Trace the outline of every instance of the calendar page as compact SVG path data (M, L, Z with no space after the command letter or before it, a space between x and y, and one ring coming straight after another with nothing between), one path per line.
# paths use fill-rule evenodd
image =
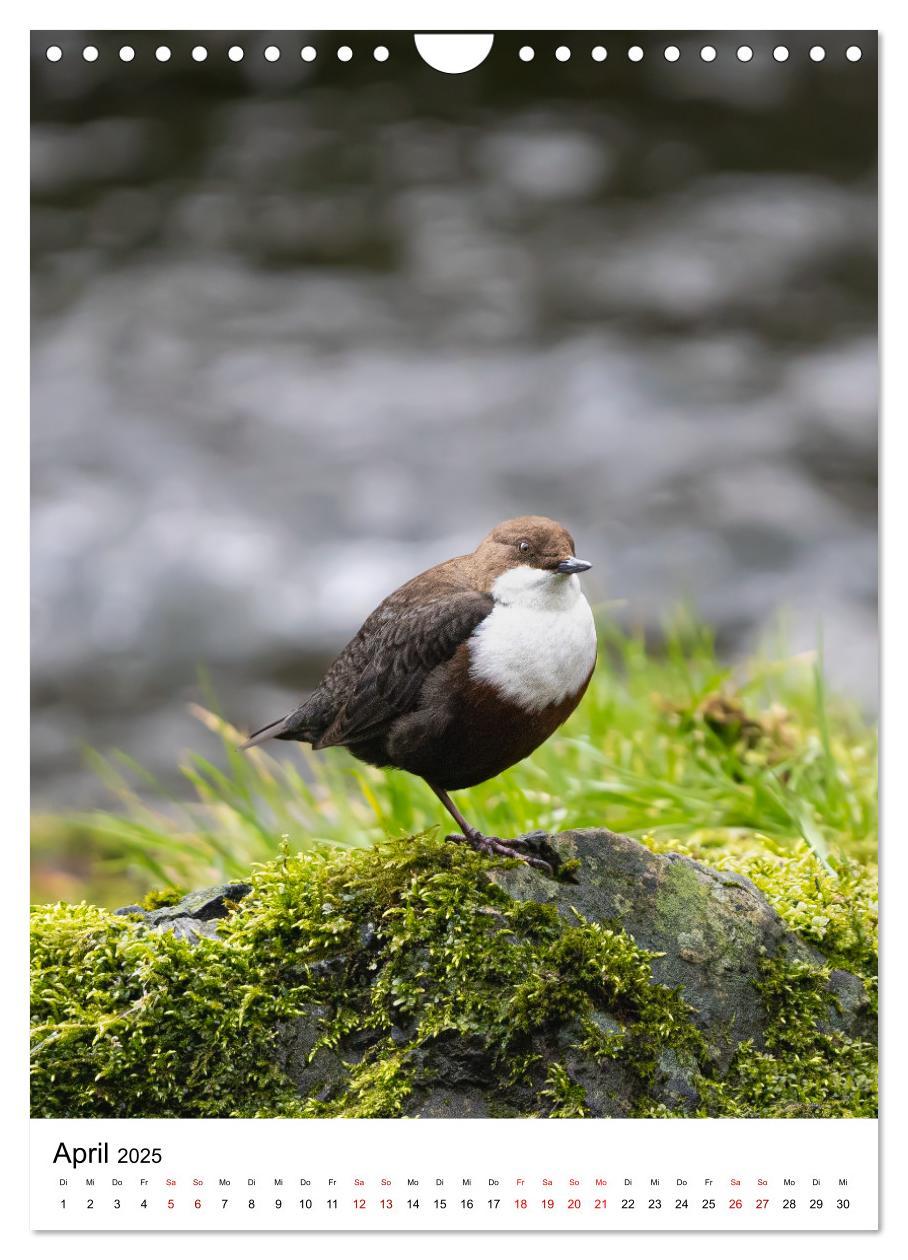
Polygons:
M33 30L31 39L32 455L31 1228L36 1231L864 1231L877 1229L877 35L875 31L277 31L269 30Z

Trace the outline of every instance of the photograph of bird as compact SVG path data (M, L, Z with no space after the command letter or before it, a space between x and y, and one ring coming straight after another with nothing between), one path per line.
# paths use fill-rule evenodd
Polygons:
M485 835L465 820L448 793L488 780L531 754L570 716L584 695L596 662L597 639L591 610L577 576L592 566L575 556L573 538L561 524L542 516L524 516L498 523L471 553L447 560L418 575L390 594L370 615L334 661L315 690L294 711L254 732L242 747L250 749L269 739L301 741L317 750L339 745L373 766L399 768L424 779L459 826L461 834L450 836L484 852L515 857L547 871L550 865L527 851L528 836L509 840Z

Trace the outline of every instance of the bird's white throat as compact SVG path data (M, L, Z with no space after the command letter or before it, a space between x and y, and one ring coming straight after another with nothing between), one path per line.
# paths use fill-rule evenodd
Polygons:
M479 625L470 640L470 676L492 685L502 697L533 713L560 703L582 687L596 660L596 637L592 613L576 575L561 575L527 566L515 566L500 576L491 588L495 604L489 616Z

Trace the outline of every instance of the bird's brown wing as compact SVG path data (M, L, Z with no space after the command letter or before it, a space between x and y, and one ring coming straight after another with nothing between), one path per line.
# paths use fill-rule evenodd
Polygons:
M429 673L452 657L459 647L492 610L492 597L472 588L463 588L427 593L424 598L399 600L393 596L371 615L356 639L349 646L350 658L336 662L340 673L347 673L347 696L337 715L312 746L348 745L381 733L391 722L413 709ZM334 666L324 681L331 688ZM356 672L355 680L346 672L352 665Z

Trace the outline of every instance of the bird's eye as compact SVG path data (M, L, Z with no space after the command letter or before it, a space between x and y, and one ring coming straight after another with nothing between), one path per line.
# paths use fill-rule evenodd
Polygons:
M530 551L530 543L525 539L519 541L518 546L519 552L526 553Z

